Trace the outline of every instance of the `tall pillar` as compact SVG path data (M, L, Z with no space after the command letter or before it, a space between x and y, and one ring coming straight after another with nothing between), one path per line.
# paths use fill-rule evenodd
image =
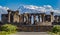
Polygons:
M29 24L29 14L27 14L27 21Z
M26 14L24 12L23 17L23 21L26 22L27 20L26 21L27 17L26 19Z
M36 15L32 15L34 16L34 24L36 24Z
M41 22L43 22L43 19L41 14Z
M45 23L45 14L43 14L43 20Z
M38 20L40 23L40 15L38 15Z
M31 16L30 14L28 20L29 24L31 24Z
M7 10L8 12L8 21L10 24L10 22L11 10Z
M28 16L26 14L26 23L28 23Z
M22 19L23 17L22 22L24 22L24 15L23 13L22 17Z
M27 14L26 17L26 23L30 24L29 23L29 14Z
M51 22L55 21L54 20L54 12L51 12Z
M45 14L40 15L42 16L42 22L45 22L44 19L45 21L44 17L45 19Z

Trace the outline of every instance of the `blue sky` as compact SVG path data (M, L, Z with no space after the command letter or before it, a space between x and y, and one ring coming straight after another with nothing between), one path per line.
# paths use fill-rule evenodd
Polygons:
M60 0L0 0L0 6L4 7L8 7L9 9L14 10L19 9L17 8L21 5L28 5L41 6L46 5L50 5L55 9L59 9L60 11ZM1 14L0 16L0 21L1 19Z
M21 4L28 5L34 5L38 6L49 5L53 6L54 8L58 8L58 4L59 6L58 1L60 4L60 1L58 0L0 0L0 5L3 6L11 8L9 9L13 9L13 10L18 8L20 4L21 6Z

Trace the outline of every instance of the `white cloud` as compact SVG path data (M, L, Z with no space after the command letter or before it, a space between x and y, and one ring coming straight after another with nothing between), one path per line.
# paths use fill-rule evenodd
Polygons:
M10 8L6 7L0 6L0 9L3 9L8 10Z
M50 5L45 5L42 7L48 8L52 8L52 6Z
M60 13L60 10L54 10L55 13Z
M60 13L60 10L54 10L52 6L50 5L45 5L41 6L29 5L22 5L20 6L21 12L23 11L26 12L34 12L32 13L39 12L37 13L42 12L51 12ZM7 13L7 10L10 8L6 7L0 6L0 14L5 13ZM22 10L23 8L25 10ZM21 9L21 8L22 8L22 9Z
M7 13L7 10L10 8L6 7L0 6L0 14Z
M23 11L28 12L51 12L60 13L60 10L58 10L52 9L54 8L50 5L46 5L40 6L28 5L22 5L24 9ZM27 10L26 11L26 9L27 9Z
M27 6L23 6L25 7L23 8L34 9L38 8L38 6L29 5L25 5Z
M28 5L23 5L23 7L27 9L36 10L38 12L44 12L53 11L53 10L52 6L48 5L40 6Z
M23 5L23 9L25 10L22 11L34 12L38 12L36 11L40 12L38 11L43 12L44 12L45 8L43 7L31 5Z

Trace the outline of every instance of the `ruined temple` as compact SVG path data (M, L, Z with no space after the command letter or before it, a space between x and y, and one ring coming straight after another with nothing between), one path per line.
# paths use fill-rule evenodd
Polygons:
M59 24L60 23L60 16L56 15L54 16L54 12L50 12L50 14L46 14L46 13L23 13L23 14L19 14L19 11L17 10L16 11L12 11L12 10L7 10L8 13L7 14L3 14L1 15L1 21L2 21L2 23L12 23L13 24L14 23L18 24L20 30L22 30L22 31L25 30L25 31L47 31L47 30L50 30L51 31L53 24ZM33 17L33 20L32 20ZM33 24L32 21L33 21ZM59 23L58 22L59 22ZM18 23L19 23L19 24Z
M33 17L34 21L33 19L33 24L38 25L52 25L52 23L54 20L53 12L50 12L50 15L48 15L44 13L27 13L19 14L19 11L18 10L16 11L7 10L8 14L2 14L2 22L7 23L7 22L10 23L16 23L14 22L18 23L22 23L22 22L26 24L30 24L31 26L32 22L32 15ZM37 18L37 19L36 20L36 18Z

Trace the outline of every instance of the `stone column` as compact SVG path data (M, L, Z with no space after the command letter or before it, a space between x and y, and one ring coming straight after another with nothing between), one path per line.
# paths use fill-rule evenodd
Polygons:
M36 15L32 15L34 16L34 25L36 22Z
M53 17L54 13L52 11L51 13L51 22L55 21L54 20L54 15Z
M28 23L28 16L26 14L26 23Z
M30 14L28 20L29 24L31 24L31 16Z
M45 14L40 15L42 16L42 22L44 22L44 20Z
M27 14L26 17L26 21L29 25L29 14Z
M40 23L40 15L38 15L38 20Z
M25 15L24 14L24 19L23 17L24 22L28 22L27 21L26 19L27 19Z
M24 15L23 13L22 17L22 19L23 17L22 22L24 22Z
M10 24L11 13L11 11L8 11L8 21Z
M45 22L45 14L43 14L43 22Z
M29 24L29 15L27 13L27 21Z

